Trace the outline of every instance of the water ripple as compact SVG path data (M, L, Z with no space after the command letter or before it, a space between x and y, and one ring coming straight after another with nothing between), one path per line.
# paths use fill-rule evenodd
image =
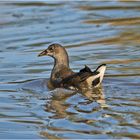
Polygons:
M15 2L1 2L0 7L0 26L1 30L0 35L0 63L1 61L0 70L0 132L0 138L5 139L45 139L106 139L139 139L140 128L139 126L140 106L139 102L140 98L140 66L139 50L140 36L139 32L140 14L140 3L135 1L85 1L66 2L52 1L47 2L43 0L36 2ZM54 63L52 59L48 57L38 58L37 56L40 51L47 48L48 45L55 42L61 44L67 49L70 59L70 64L73 70L77 71L87 65L94 70L100 63L107 63L107 69L103 83L99 89L85 91L79 93L62 89L57 89L50 91L47 87L47 83Z

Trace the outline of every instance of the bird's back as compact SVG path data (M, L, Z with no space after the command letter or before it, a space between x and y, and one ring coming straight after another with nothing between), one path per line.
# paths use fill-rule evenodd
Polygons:
M103 64L99 66L96 70L92 72L89 67L85 66L85 68L81 69L79 72L75 73L72 74L65 78L61 81L61 85L66 88L74 89L89 88L95 87L99 86L102 81L106 67L106 66L107 65Z

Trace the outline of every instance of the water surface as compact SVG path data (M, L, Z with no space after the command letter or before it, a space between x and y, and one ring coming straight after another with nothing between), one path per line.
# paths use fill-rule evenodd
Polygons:
M140 2L110 1L88 1L72 2L60 1L46 2L42 1L36 2L3 2L0 2L0 92L0 138L3 139L26 139L61 138L83 138L88 139L93 138L108 138L106 139L119 138L140 139L140 48ZM44 49L50 44L56 42L62 44L67 50L69 54L71 67L75 72L87 65L94 70L100 63L107 63L107 71L101 88L96 91L89 91L85 93L74 93L62 89L51 91L46 87L46 82L50 75L51 70L53 66L53 60L47 57L37 58L38 53Z

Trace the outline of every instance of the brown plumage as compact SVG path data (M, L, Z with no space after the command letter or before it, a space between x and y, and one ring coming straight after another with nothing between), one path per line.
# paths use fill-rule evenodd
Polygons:
M70 69L68 55L64 47L63 47L59 44L51 44L48 48L39 54L38 56L45 56L43 55L52 56L50 57L54 58L54 65L53 70L52 70L50 79L48 83L48 87L53 88L63 87L65 88L77 90L81 90L83 88L88 88L95 87L99 86L102 81L106 67L106 64L103 64L99 66L96 70L92 72L88 66L86 66L78 72L74 72Z

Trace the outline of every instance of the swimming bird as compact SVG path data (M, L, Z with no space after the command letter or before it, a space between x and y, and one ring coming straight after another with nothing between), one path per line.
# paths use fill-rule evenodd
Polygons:
M87 88L99 87L103 79L106 68L106 64L102 64L99 66L98 66L96 70L92 71L89 67L85 65L85 67L78 72L74 72L71 68L70 70L68 54L65 48L59 44L57 44L55 43L48 46L48 48L42 51L38 56L49 56L53 58L54 60L54 66L52 70L50 78L48 83L48 87L52 89L57 88L63 88L75 90L81 90L84 88L89 89Z

